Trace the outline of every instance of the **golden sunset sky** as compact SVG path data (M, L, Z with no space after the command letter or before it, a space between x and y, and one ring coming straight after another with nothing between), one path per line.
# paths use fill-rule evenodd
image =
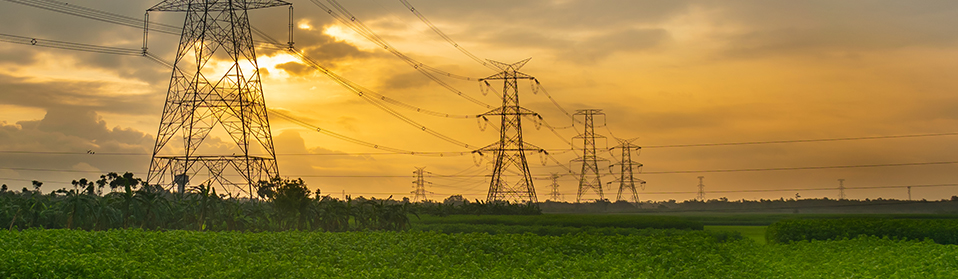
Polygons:
M510 63L533 57L521 71L537 78L564 110L603 109L607 118L596 132L611 139L598 141L601 150L616 144L612 137L633 138L642 146L907 135L958 132L958 1L842 1L576 0L478 1L408 0L422 14L464 48L481 58ZM44 192L66 187L72 179L98 177L101 173L131 171L145 178L171 71L142 57L80 52L0 42L0 181L14 189L30 186L30 180L45 181ZM844 179L848 199L906 199L906 188L853 189L857 187L911 186L913 199L945 199L958 194L957 186L924 187L930 185L958 183L958 164L767 171L655 173L660 172L921 163L958 161L958 135L863 140L707 147L646 148L632 157L645 165L638 177L648 182L639 197L643 200L694 199L699 176L705 176L706 198L758 199L838 197L838 179ZM440 200L457 193L471 199L484 199L488 188L489 157L477 166L472 155L439 158L388 154L331 137L271 116L272 133L282 176L303 177L310 187L335 196L410 197L415 166L432 172L429 199ZM329 130L364 141L405 150L467 152L472 150L443 141L399 120L282 51L257 49L267 106ZM294 0L296 47L335 73L386 96L427 110L472 115L489 111L444 88L308 1ZM396 0L339 1L352 14L400 52L427 65L464 76L479 78L496 74L454 48ZM140 49L143 31L0 0L0 33L111 47ZM480 147L498 140L497 123L482 131L477 120L436 117L393 106L400 113L451 138ZM552 127L570 126L573 122L541 92L534 94L529 81L519 81L521 105L541 114ZM524 120L525 141L550 150L570 149L566 142L581 131L581 126L558 130L561 138ZM287 35L287 9L273 8L250 11L251 24L285 43ZM76 0L72 4L137 18L159 1ZM149 51L172 63L179 37L153 32L149 40ZM478 82L443 78L451 86L494 107L501 102L493 94L483 95ZM528 157L533 175L543 178L563 169L551 162L543 166L538 155ZM150 13L153 22L182 26L184 13ZM558 181L566 201L574 200L578 182L567 175ZM549 197L551 180L535 180L539 201ZM568 168L576 152L552 152ZM226 143L219 137L208 140L210 145ZM604 190L614 196L618 186L614 184ZM616 160L609 152L599 151L600 157ZM437 177L451 173L476 177ZM789 189L834 188L829 190L793 190Z

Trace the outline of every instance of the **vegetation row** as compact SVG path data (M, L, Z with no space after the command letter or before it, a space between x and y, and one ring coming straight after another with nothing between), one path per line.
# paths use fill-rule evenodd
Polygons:
M533 216L525 215L495 216L479 215L462 215L439 217L423 217L414 223L431 224L464 224L487 225L525 225L579 227L594 227L598 228L607 227L642 229L670 229L701 230L705 227L701 222L690 220L682 217L674 216L632 215L599 215L577 214L546 214Z
M42 183L34 180L34 190L11 191L4 185L0 190L0 228L12 230L31 228L99 230L122 228L139 228L156 230L243 231L315 230L324 231L383 230L407 230L411 216L419 213L445 215L453 213L486 214L541 214L535 204L483 203L462 203L458 204L426 203L414 204L387 199L346 198L341 200L309 190L302 180L276 179L260 182L256 189L257 199L234 197L217 193L215 188L200 185L184 193L172 193L160 187L148 184L130 173L123 174L109 173L96 180L81 179L73 181L73 189L62 189L44 194L39 191Z
M928 239L940 244L958 244L958 220L954 219L893 219L871 218L846 218L842 219L815 219L783 220L766 227L766 238L769 243L788 243L798 241L846 239L853 238L863 235L901 239L921 240Z

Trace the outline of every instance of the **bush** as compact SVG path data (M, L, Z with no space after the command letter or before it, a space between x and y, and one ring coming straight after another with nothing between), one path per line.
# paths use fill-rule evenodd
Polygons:
M766 232L766 240L770 243L787 243L795 241L849 239L864 235L906 240L906 239L917 240L930 239L939 244L958 244L958 220L952 219L888 219L866 218L856 218L852 219L823 219L785 220L777 222L767 227Z

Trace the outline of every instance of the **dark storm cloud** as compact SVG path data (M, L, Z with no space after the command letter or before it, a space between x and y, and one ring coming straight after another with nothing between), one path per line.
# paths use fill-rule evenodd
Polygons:
M31 82L24 79L0 74L0 102L6 104L27 107L42 108L51 110L66 109L84 109L124 114L131 114L135 115L152 114L160 110L162 94L129 95L122 92L112 92L104 88L108 82L94 81L59 81Z

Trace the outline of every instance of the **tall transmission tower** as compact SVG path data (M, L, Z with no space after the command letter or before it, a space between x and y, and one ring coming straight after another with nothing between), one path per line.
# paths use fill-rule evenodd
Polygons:
M557 173L552 173L550 176L552 182L551 187L552 189L549 200L554 201L559 201L562 199L562 195L559 191L559 186L558 179L562 176Z
M703 201L705 201L705 193L704 176L700 176L697 178L701 181L700 182L698 185L698 192L697 199Z
M639 202L638 193L636 189L636 182L638 182L640 187L644 190L645 181L634 177L634 170L642 167L642 164L632 161L632 152L642 149L641 147L633 144L636 139L624 140L626 139L618 139L619 145L610 148L610 150L619 149L621 150L621 160L617 163L620 168L619 177L614 182L619 182L619 187L616 201L623 200L622 197L623 192L627 190L631 192L631 200L634 202ZM614 167L617 164L612 164L610 168ZM614 183L609 181L609 184Z
M839 200L843 200L846 199L845 192L844 192L846 188L844 187L844 183L845 179L838 179L839 183L839 188L838 186L839 192Z
M416 180L413 181L415 190L410 192L414 195L413 202L421 202L427 200L426 195L425 185L431 183L426 181L424 177L426 172L424 167L420 168L416 166L416 170L414 172Z
M186 16L154 148L148 176L148 182L184 191L190 180L219 185L231 195L237 190L253 197L253 184L279 175L252 37L247 10L292 5L288 2L276 0L165 0L146 11L186 12ZM223 147L204 143L211 135L226 138L230 148L226 152ZM182 140L181 144L169 144L172 139ZM229 176L239 176L238 181L230 181Z
M479 153L490 152L496 157L487 197L488 202L499 201L513 201L538 202L527 160L526 151L545 152L545 150L523 141L521 120L522 116L530 116L539 117L538 114L519 105L518 79L534 79L533 77L524 73L518 72L531 58L511 64L507 64L495 61L487 60L493 65L503 71L494 75L478 80L483 83L489 80L503 80L504 84L502 95L502 106L480 115L481 116L501 116L500 135L499 141L475 151ZM510 179L510 176L520 176L516 179Z
M571 161L574 162L581 162L581 171L579 174L579 184L577 193L576 202L581 202L583 196L589 190L593 190L598 196L598 200L605 200L602 187L601 176L599 173L598 161L608 161L597 156L595 144L596 138L605 138L604 136L595 134L594 129L594 120L595 116L605 116L600 109L584 109L582 110L577 110L573 117L578 116L584 117L582 122L584 125L582 134L575 136L574 139L582 140L582 156Z
M913 187L909 186L907 188L908 200L910 201L912 200L911 189Z

